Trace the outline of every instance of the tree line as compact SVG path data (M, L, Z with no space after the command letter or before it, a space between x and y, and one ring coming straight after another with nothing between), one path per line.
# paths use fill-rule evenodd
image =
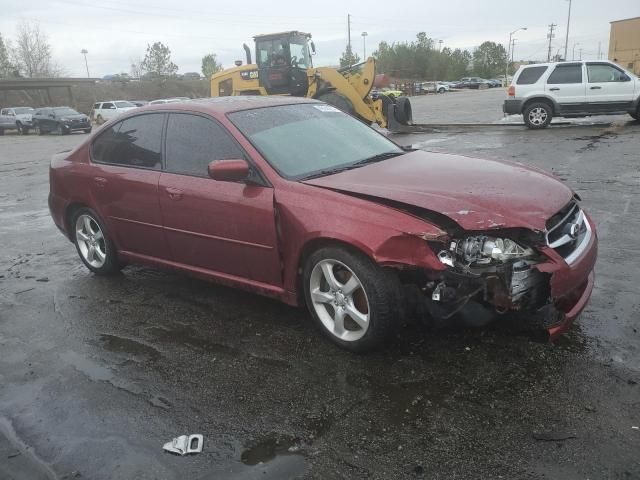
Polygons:
M493 78L499 75L503 75L508 61L508 56L504 46L490 41L484 42L471 53L467 50L444 48L440 49L436 48L436 41L428 37L425 32L421 32L416 35L416 40L409 42L380 42L373 55L376 60L376 73L383 73L395 78L411 80L455 80L471 75L486 78ZM348 45L340 59L341 68L356 64L361 60Z
M65 75L67 71L54 61L52 47L46 34L37 23L23 21L18 24L16 37L12 40L5 39L0 31L0 78L35 78L58 77ZM172 61L170 48L161 42L148 43L144 57L130 60L130 71L114 74L115 78L125 80L131 78L161 78L175 76L179 67ZM201 72L207 78L223 68L215 53L209 53L201 59Z

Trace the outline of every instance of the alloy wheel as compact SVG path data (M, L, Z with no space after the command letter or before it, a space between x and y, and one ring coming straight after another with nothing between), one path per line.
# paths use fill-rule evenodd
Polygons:
M313 307L315 312L325 328L333 335L341 340L350 342L358 340L366 334L370 323L369 302L365 291L361 282L352 270L341 262L331 259L325 259L315 264L309 279L309 289Z
M86 214L81 214L76 220L75 230L76 240L79 250L84 260L91 266L95 268L100 268L105 264L107 256L107 250L103 232L95 219Z
M530 123L537 126L542 125L547 121L548 116L547 112L544 108L540 107L536 107L529 112L528 117Z

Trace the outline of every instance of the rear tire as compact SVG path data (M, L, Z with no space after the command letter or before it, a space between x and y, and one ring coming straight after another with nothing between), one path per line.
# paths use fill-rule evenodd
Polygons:
M553 117L552 107L548 104L543 102L531 103L526 107L523 113L524 121L527 127L531 129L540 129L548 127Z
M90 134L92 132L92 128L88 128L86 129L85 129L82 131L86 134Z
M395 116L397 121L402 125L409 125L412 120L412 109L411 104L409 98L403 96L396 99L395 105Z
M96 119L96 123L99 125L101 125L105 122L102 116L99 114Z
M339 93L333 92L330 92L319 95L317 98L319 100L329 104L337 108L350 115L355 116L355 109L351 101L345 96Z
M438 93L441 94L445 93L446 91L446 89L441 87L441 88L438 89Z
M108 275L116 273L120 270L120 265L118 261L116 249L101 220L97 214L91 209L84 207L74 212L69 223L71 236L82 261L89 270L98 275Z
M341 347L354 352L364 352L374 349L390 339L399 319L398 315L400 300L398 280L389 272L385 271L362 253L342 247L333 246L320 249L310 255L304 266L303 279L305 299L310 312L321 331L332 341Z

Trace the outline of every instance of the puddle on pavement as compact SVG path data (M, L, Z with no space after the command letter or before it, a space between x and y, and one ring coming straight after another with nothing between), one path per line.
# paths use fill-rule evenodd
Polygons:
M60 357L64 362L70 365L80 372L86 375L90 379L94 381L109 381L113 378L113 374L111 370L102 366L86 357L73 351L68 351L60 354Z
M273 435L261 439L248 448L243 451L241 455L241 461L246 465L252 466L266 463L273 460L278 456L289 456L300 455L294 438L289 437L285 437Z
M140 357L154 361L160 358L161 356L160 352L154 348L134 340L113 335L107 334L101 334L99 337L101 346L111 352L128 356L131 355L135 359L139 359Z

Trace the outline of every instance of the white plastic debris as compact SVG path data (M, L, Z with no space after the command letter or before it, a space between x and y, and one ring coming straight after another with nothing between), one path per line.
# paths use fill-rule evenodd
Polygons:
M203 435L199 434L177 436L171 441L164 444L163 449L172 453L183 455L195 453L201 453L203 448Z
M631 428L635 430L640 430L640 426L632 426Z

